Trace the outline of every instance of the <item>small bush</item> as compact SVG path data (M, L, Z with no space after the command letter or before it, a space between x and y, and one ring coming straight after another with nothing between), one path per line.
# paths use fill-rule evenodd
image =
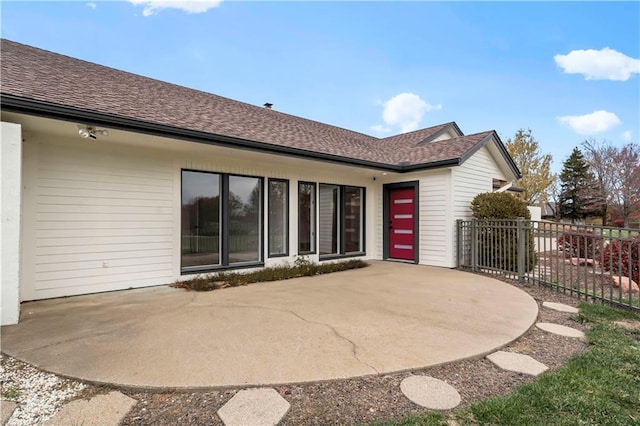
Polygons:
M263 268L246 274L235 272L221 272L213 274L197 276L189 280L175 283L172 286L176 288L183 288L188 290L201 291L209 291L222 288L247 285L252 283L285 280L298 277L315 275L361 268L368 266L370 265L366 262L357 258L342 262L319 264L311 262L305 257L298 257L293 267L288 265Z
M628 277L637 283L640 283L640 236L635 236L630 239L621 239L623 238L614 239L604 248L603 267L606 271L609 271L616 275Z
M524 202L507 193L484 193L478 195L472 200L471 209L475 218L479 220L478 243L477 251L480 255L481 266L516 272L518 268L518 232L516 220L520 218L531 219L529 210ZM533 230L528 229L526 239L525 268L527 272L532 270L535 265L537 258L534 247ZM507 221L499 222L491 222L495 219ZM483 223L486 219L487 223Z
M531 217L529 210L524 202L507 193L485 193L477 195L472 201L471 208L474 218L481 219L517 219L519 218L530 219Z
M558 237L557 241L559 249L571 257L598 259L602 250L602 238L598 235L594 234L592 230L586 229L581 230L573 230L564 233Z
M620 219L620 218L612 221L613 226L620 228L623 228L625 224L624 219Z

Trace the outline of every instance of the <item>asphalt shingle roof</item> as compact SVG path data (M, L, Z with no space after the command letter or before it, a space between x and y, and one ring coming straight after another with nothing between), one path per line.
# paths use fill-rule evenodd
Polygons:
M293 148L297 150L396 166L419 165L459 159L496 132L491 131L434 142L423 143L427 138L456 123L448 123L382 139L315 121L252 105L204 92L141 76L6 40L1 40L1 91L3 98L22 99L164 126L200 132L210 135L255 142L268 146Z

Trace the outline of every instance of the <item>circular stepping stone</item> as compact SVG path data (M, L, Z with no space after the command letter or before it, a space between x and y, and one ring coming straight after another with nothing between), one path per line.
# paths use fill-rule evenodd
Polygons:
M222 420L226 426L244 426L248 425L257 426L275 425L278 424L290 408L290 404L275 390L270 388L254 388L240 391L218 410L217 414Z
M548 302L544 301L542 305L543 307L547 308L561 312L572 313L577 313L580 311L576 308L565 304L552 302Z
M584 339L585 335L582 331L569 327L557 324L549 323L537 323L536 326L540 329L551 333L567 337L579 338Z
M546 365L527 355L503 351L497 351L487 356L488 359L500 368L507 370L530 375L537 376L549 369Z
M450 385L441 380L427 376L410 376L401 381L400 387L404 395L413 402L423 407L438 410L445 410L454 408L460 404L461 398L457 390Z

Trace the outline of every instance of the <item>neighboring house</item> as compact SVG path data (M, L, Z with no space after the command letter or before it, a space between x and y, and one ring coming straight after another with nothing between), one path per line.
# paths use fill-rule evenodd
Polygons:
M556 203L554 202L546 202L539 205L541 209L541 215L542 219L555 219L556 217Z
M455 267L455 220L470 217L469 202L479 193L492 191L494 180L514 181L520 174L494 130L465 136L454 122L382 139L205 93L4 40L1 47L2 191L2 324L16 323L20 301L167 284L195 274L225 269L253 268L293 262L299 254L319 262L353 257L396 260L443 267Z

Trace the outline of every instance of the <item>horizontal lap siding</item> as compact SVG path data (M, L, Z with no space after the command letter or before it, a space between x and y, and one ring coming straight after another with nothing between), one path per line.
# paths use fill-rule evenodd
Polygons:
M373 248L379 245L374 230L375 208L380 202L373 179L368 175L348 169L337 170L324 163L302 161L280 165L280 157L269 156L269 161L261 161L243 151L223 150L208 151L200 145L182 142L179 150L146 149L113 143L107 138L97 141L69 140L35 133L24 142L23 245L21 301L172 283L189 275L180 276L181 170L186 169L262 177L264 181L264 207L268 205L266 186L268 177L289 179L290 191L290 224L289 256L264 259L266 265L293 264L297 251L297 181L360 186L366 188L366 258L377 257ZM266 258L267 241L265 232L263 241ZM309 257L318 260L317 254Z
M497 179L506 180L504 174L500 169L486 147L483 147L470 158L460 166L454 169L453 174L453 214L452 223L459 219L468 219L472 217L470 205L474 197L479 194L493 191L493 179ZM456 246L454 238L452 256L455 256Z
M451 267L452 263L449 247L451 246L450 235L452 228L449 224L451 213L450 187L451 183L451 172L448 168L400 175L385 178L380 184L400 184L404 182L413 182L418 181L418 193L419 203L418 208L419 214L417 231L419 238L418 257L418 263L423 265ZM378 198L376 205L376 253L378 258L382 257L384 252L383 241L383 233L387 231L387 226L383 222L383 215L384 207L382 197Z
M57 144L45 142L26 143L25 174L29 183L25 189L25 206L28 210L29 226L22 231L25 235L25 257L31 260L31 264L26 264L22 299L27 300L170 283L173 277L172 264L175 248L173 243L174 205L174 183L171 160L160 159L131 153L129 149L111 147L102 141L73 146L63 143Z
M486 147L483 147L470 158L460 166L454 169L453 176L454 187L453 200L454 215L456 219L466 219L471 217L470 203L477 194L493 191L493 179L505 179L504 175L495 162Z
M419 235L420 239L419 254L419 263L432 266L451 266L447 248L449 244L448 213L450 204L449 200L450 170L442 170L436 172L432 172L420 178L419 201Z

